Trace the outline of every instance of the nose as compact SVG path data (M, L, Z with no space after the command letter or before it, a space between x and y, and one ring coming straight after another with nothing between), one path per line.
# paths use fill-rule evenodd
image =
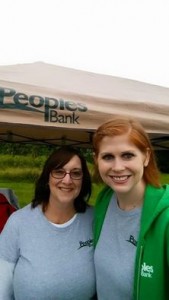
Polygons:
M125 169L124 162L119 158L115 158L114 163L113 161L112 169L117 172L123 171Z
M62 182L63 182L67 183L72 182L72 177L71 179L70 173L66 173L63 179L62 178Z

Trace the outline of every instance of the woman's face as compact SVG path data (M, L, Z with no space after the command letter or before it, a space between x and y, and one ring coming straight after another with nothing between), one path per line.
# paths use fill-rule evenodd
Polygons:
M144 184L143 178L144 168L148 165L149 159L149 152L145 155L133 144L130 141L127 134L122 135L111 137L104 137L100 143L99 152L96 161L99 171L101 177L104 182L109 186L118 194L122 194L129 193L134 190L138 192Z
M54 178L50 173L49 180L50 196L49 201L54 201L61 204L62 205L68 205L72 206L76 197L78 196L81 190L82 184L82 178L78 179L72 179L69 172L75 172L75 175L79 173L79 172L82 173L82 167L80 159L76 154L71 160L60 169L56 170L62 172L64 171L69 173L66 173L64 177L62 179ZM57 174L56 177L58 177Z

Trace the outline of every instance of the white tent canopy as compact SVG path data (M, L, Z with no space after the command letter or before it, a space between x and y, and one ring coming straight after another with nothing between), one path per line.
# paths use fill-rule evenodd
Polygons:
M145 129L150 135L153 144L164 148L169 146L169 89L162 87L127 79L81 71L39 62L29 64L22 64L7 66L0 66L0 141L29 143L33 142L59 145L64 143L79 146L91 147L92 134L99 125L107 120L111 119L112 115L117 114L133 116L141 121Z

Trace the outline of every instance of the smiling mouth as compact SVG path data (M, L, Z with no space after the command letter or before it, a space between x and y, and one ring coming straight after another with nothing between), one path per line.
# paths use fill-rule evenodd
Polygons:
M111 175L109 176L114 180L112 181L119 182L125 182L131 175L116 176Z
M62 191L64 191L68 192L72 190L72 188L68 188L60 187L61 192Z

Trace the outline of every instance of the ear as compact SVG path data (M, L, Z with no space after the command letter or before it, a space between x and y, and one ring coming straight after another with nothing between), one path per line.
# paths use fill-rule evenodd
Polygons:
M146 150L144 163L144 167L147 167L149 163L151 153L150 148L147 148Z

